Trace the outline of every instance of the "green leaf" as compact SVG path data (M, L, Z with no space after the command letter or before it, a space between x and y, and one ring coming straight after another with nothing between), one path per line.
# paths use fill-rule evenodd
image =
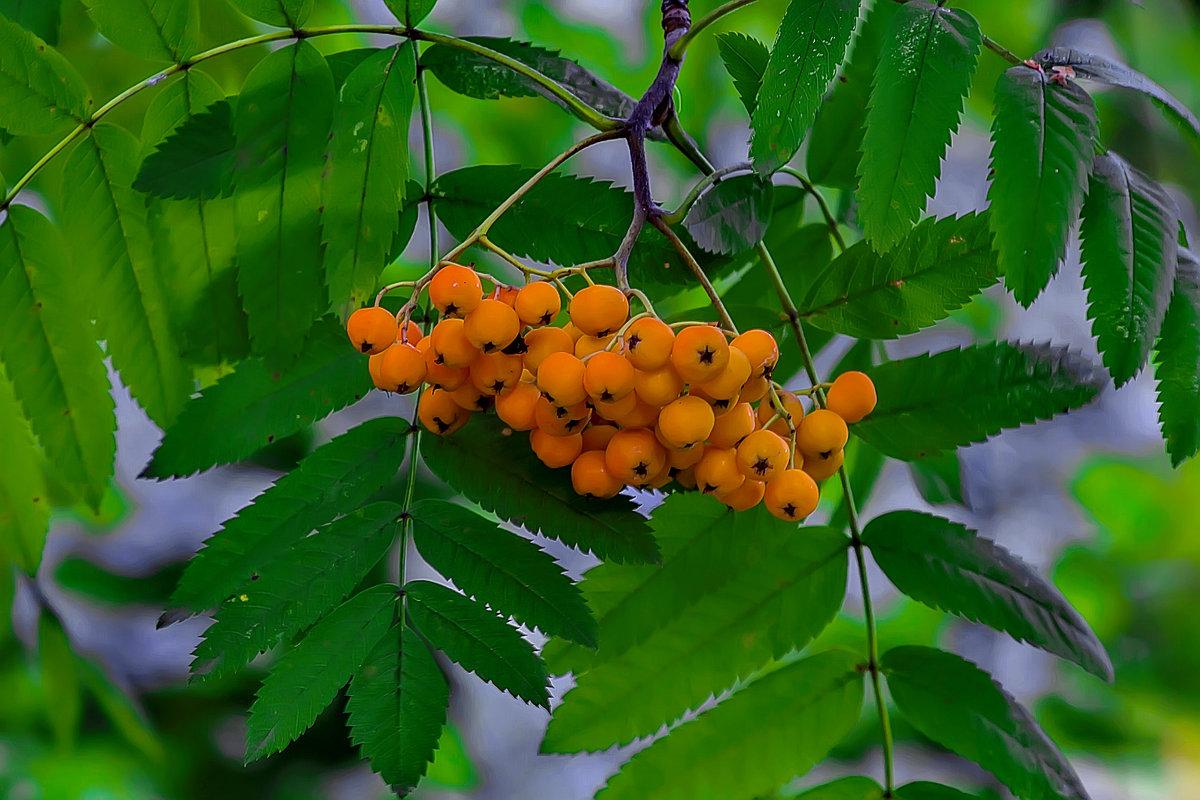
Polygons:
M732 573L728 579L712 587L694 575L685 588L687 605L674 615L652 602L652 592L634 591L626 608L640 616L661 616L657 629L619 655L607 654L608 634L613 629L611 613L601 621L599 663L576 676L576 684L555 711L542 745L543 752L571 752L602 749L648 735L769 663L804 645L827 626L841 608L846 589L848 539L833 528L805 527L778 521L760 507L752 511L724 515L720 532L746 551L720 565L704 564L700 574L724 567ZM627 641L646 627L639 622L632 631L619 631L617 642Z
M57 45L59 29L61 21L61 0L0 0L0 14L24 28L51 45Z
M975 800L975 796L944 785L924 781L907 784L896 789L892 796L901 800Z
M89 320L89 306L60 233L44 216L26 206L11 206L0 230L0 307L5 313L5 322L0 327L0 358L22 408L58 477L95 509L99 506L113 474L115 416L102 354Z
M1091 365L1066 349L1043 344L997 342L892 361L867 370L877 388L879 403L869 417L854 425L855 433L886 455L903 460L918 460L983 439L1004 429L1039 420L1085 405L1096 396L1104 382Z
M60 621L47 609L38 614L37 640L38 662L43 692L42 706L47 716L57 745L61 751L70 752L77 737L82 709L82 695L77 661L66 633Z
M752 115L750 155L759 173L769 174L788 163L797 152L827 89L845 55L858 15L860 0L792 0L784 16L765 71L756 107Z
M488 237L515 255L568 266L610 256L618 249L633 217L634 195L603 182L573 176L549 174L493 225ZM488 165L463 168L440 176L431 191L439 218L456 238L464 239L486 216L534 174L535 170L509 165ZM693 278L669 241L656 229L644 229L628 263L633 284L660 283L681 284ZM691 237L678 231L686 243ZM554 230L555 236L546 236L548 230Z
M416 629L435 647L441 650L453 661L482 679L524 701L549 709L548 680L545 667L531 645L516 628L484 606L440 584L418 580L405 583L406 607Z
M325 276L332 304L349 301L354 308L362 305L371 297L399 227L399 210L404 204L408 175L408 127L415 97L415 45L411 43L381 50L363 61L348 77L341 91L333 129L328 178L324 186Z
M796 800L883 800L883 790L875 780L865 777L856 776L838 779L805 791L796 796Z
M361 424L314 451L222 527L191 560L172 598L172 604L199 612L216 606L251 583L252 577L293 548L314 529L357 508L392 479L404 458L403 439L411 432L408 423L398 418L378 418Z
M77 656L76 664L83 685L94 699L113 728L152 762L165 763L166 753L163 744L144 711L122 689L115 685L98 666Z
M524 625L592 647L596 647L596 623L576 586L552 557L529 540L505 530L469 509L440 500L428 499L417 502L410 510L415 544L426 561L465 592L504 614L513 616Z
M84 6L100 33L112 42L134 54L150 59L174 62L180 62L194 54L198 42L199 10L197 0L83 0Z
M345 335L333 321L318 326L298 357L282 369L255 358L241 362L235 371L207 388L187 404L176 423L169 429L141 477L160 478L183 477L215 466L242 460L269 444L304 429L321 418L362 398L372 387L362 355L347 347Z
M882 253L900 242L924 209L926 198L932 196L940 170L940 162L958 125L981 47L982 36L977 21L966 11L951 9L922 0L912 0L901 7L892 24L882 50L871 93L859 170L859 215L867 240Z
M410 27L417 25L424 20L434 8L437 0L383 0L399 21Z
M247 77L234 119L238 153L235 219L238 239L238 285L246 313L253 353L289 356L298 352L313 322L325 308L321 248L321 188L324 157L334 111L334 85L329 67L318 51L305 40L269 54Z
M1200 263L1190 251L1179 250L1180 261L1173 292L1159 335L1155 368L1160 427L1173 465L1177 467L1185 460L1194 456L1200 448Z
M82 122L90 112L92 103L82 77L69 61L35 35L16 23L0 15L0 128L13 135L50 135L64 132Z
M753 114L759 92L770 55L766 45L754 37L738 32L728 32L715 35L719 54L728 72L733 80L734 87L748 114Z
M283 749L315 722L317 715L333 701L339 691L361 667L379 642L384 639L395 618L396 586L379 585L364 590L342 604L315 626L276 663L264 681L249 712L247 723L245 763L249 763Z
M226 99L224 91L212 77L197 66L186 70L178 79L166 85L151 101L144 115L141 136L143 158L182 126L209 109L216 103ZM230 114L228 126L230 144L232 148L232 118Z
M233 113L230 101L218 100L201 113L195 113L172 132L142 163L133 185L135 189L158 197L210 199L226 195L231 191L236 154L236 143L233 127Z
M3 363L0 361L0 439L4 444L3 456L0 460L0 569L9 570L12 563L29 575L35 575L41 560L49 522L50 505L43 467L43 458L29 421L25 417Z
M808 141L806 163L808 178L815 184L853 190L859 185L857 175L871 89L884 41L901 6L893 2L875 2L867 13L854 40L851 56L834 86L820 106Z
M969 528L936 516L914 511L895 511L873 519L861 535L881 569L900 591L925 604L992 627L1077 664L1106 681L1113 681L1113 666L1104 648L1083 618L1070 605L1060 592L1019 558Z
M1115 63L1093 54L1062 47L1056 47L1040 51L1033 57L1049 72L1056 66L1069 66L1077 79L1094 81L1108 85L1130 89L1146 95L1175 121L1181 129L1196 141L1200 143L1200 121L1185 105L1148 77L1125 65Z
M1054 83L1043 72L1018 65L1005 71L996 86L991 167L995 174L988 194L992 211L990 218L1001 268L1007 285L1018 302L1027 308L1055 274L1064 255L1068 233L1081 209L1098 131L1095 108L1090 96L1074 82Z
M230 0L233 6L251 18L273 26L293 29L304 25L313 8L314 0Z
M422 65L454 92L477 99L497 99L503 97L529 97L542 96L573 113L560 99L548 93L540 84L496 61L460 48L434 44L422 56ZM528 42L496 37L462 37L467 41L511 58L541 73L565 88L589 106L611 117L623 119L629 116L637 101L574 61L561 56L557 50L550 50Z
M75 245L75 262L85 279L98 322L98 332L107 342L107 350L124 382L152 420L164 428L175 420L192 390L192 379L180 356L170 322L166 287L154 255L146 218L145 199L131 189L139 146L133 135L110 123L101 123L70 153L63 171L63 221L66 232Z
M414 629L395 626L384 635L350 681L346 708L351 740L370 761L372 767L402 797L415 788L433 758L446 717L448 685L433 656Z
M85 596L89 603L114 607L133 605L162 606L169 597L183 570L183 564L177 562L166 565L157 571L149 574L134 575L120 574L80 557L70 556L60 562L54 571L54 580L56 585L66 591Z
M1101 356L1118 388L1135 376L1145 364L1164 318L1171 295L1177 265L1179 213L1171 196L1157 183L1112 153L1095 157L1081 227L1083 270L1089 305L1088 312Z
M474 420L459 434L444 437L428 436L422 438L422 455L431 470L469 499L504 519L520 524L528 530L595 554L598 558L626 563L653 563L658 561L658 549L645 518L635 512L631 498L621 496L604 500L581 497L574 492L568 472L546 468L525 444L503 434L501 426L494 420Z
M768 795L794 776L810 770L851 730L858 718L863 695L862 673L857 669L855 655L840 651L830 651L796 662L755 681L714 708L685 723L634 756L597 796L598 800L621 800L652 797L656 800L693 800Z
M933 505L951 503L968 505L962 484L962 465L957 451L950 451L936 457L926 458L919 461L909 462L909 467L916 489L925 501Z
M773 186L757 175L742 175L722 180L705 191L691 208L683 224L701 247L710 252L733 255L749 249L762 240L771 219Z
M902 646L885 653L881 661L891 695L902 715L922 734L988 770L1023 800L1087 800L1087 793L1063 755L1026 710L981 669L955 655L928 647Z
M893 251L881 256L865 240L852 246L812 278L811 286L799 305L800 316L808 322L830 331L863 338L888 339L912 333L949 315L997 280L998 272L986 213L925 220L912 230Z
M287 640L314 623L344 600L386 554L398 537L401 506L391 503L373 503L319 529L263 568L258 578L245 592L226 601L194 652L192 675L216 678L239 669L261 652L268 650L282 638Z

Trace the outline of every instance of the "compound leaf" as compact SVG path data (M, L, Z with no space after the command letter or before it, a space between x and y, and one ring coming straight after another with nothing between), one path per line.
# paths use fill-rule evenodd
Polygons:
M465 592L493 608L549 635L559 636L595 648L597 638L596 623L576 586L549 554L527 539L505 530L471 510L442 500L427 499L417 502L410 510L415 544L426 561Z
M1008 694L983 670L954 654L922 646L902 646L885 653L881 661L891 695L902 715L923 735L989 770L1018 797L1034 800L1087 800L1088 796L1072 767L1026 709Z
M199 11L197 0L83 0L85 7L100 33L115 44L139 56L162 61L179 62L195 53L198 39Z
M6 220L0 226L0 306L6 317L0 328L0 357L24 414L59 477L92 507L97 509L113 474L115 416L103 356L88 318L90 308L59 230L36 210L23 206L10 206Z
M401 507L393 503L382 502L367 505L319 529L263 568L258 578L243 594L230 598L224 603L196 649L192 666L192 675L213 678L231 673L276 644L280 638L287 640L311 625L339 604L386 554L399 534Z
M399 795L404 796L416 786L434 757L445 721L448 702L448 685L432 654L414 629L395 626L384 635L350 681L346 708L351 740L370 761L372 767Z
M985 624L1077 664L1107 681L1113 680L1113 668L1106 651L1085 621L1070 605L1060 592L1019 558L965 526L931 515L914 511L895 511L873 519L863 532L863 541L869 546L878 565L898 589L922 603Z
M720 704L685 723L634 756L597 796L598 800L622 800L653 797L657 800L708 800L769 795L794 776L805 773L815 765L851 730L859 716L863 693L863 678L853 654L831 650L791 664L751 683Z
M568 474L545 467L525 444L503 434L501 426L490 420L473 420L458 435L443 437L423 436L421 448L423 457L431 470L473 502L526 529L593 553L600 558L626 563L652 563L658 561L658 549L645 518L635 512L631 498L620 496L604 500L581 497L574 492Z
M995 91L995 118L992 130L993 146L991 164L994 176L989 192L992 212L990 218L1004 280L1018 302L1027 308L1055 274L1066 249L1067 236L1081 209L1098 131L1095 108L1091 97L1074 82L1055 83L1047 74L1023 65L1009 68L1001 77Z
M1177 466L1200 450L1200 263L1190 251L1180 249L1179 265L1174 284L1174 290L1159 335L1155 368L1160 426L1173 466Z
M316 317L324 310L321 234L321 186L325 152L334 111L334 84L327 62L309 42L301 41L268 55L247 77L234 119L238 156L235 198L235 217L238 242L237 280L247 317L253 353L279 356L297 354Z
M845 592L848 542L843 534L830 528L808 527L798 531L795 525L776 520L761 509L723 516L719 534L739 543L743 551L721 565L731 573L727 581L710 587L694 576L685 590L688 604L669 617L652 602L654 591L634 590L625 606L638 615L662 617L657 629L617 656L607 652L612 613L602 620L598 662L576 676L576 684L555 712L542 745L544 753L599 750L649 734L770 662L804 645L831 621L841 606ZM616 644L626 642L645 629L639 622L633 631L617 631ZM706 563L698 572L702 575L719 567ZM611 714L613 708L623 708L622 714Z
M303 429L319 419L362 398L372 387L361 356L348 347L340 326L331 322L319 324L297 358L282 368L269 365L262 359L252 358L239 363L235 371L206 388L186 405L175 424L169 428L142 476L156 478L183 477L211 467L244 459L271 443Z
M708 189L697 199L684 220L684 225L699 245L710 252L732 255L749 249L762 240L771 219L773 186L757 175L742 175L722 180Z
M385 636L395 619L396 586L379 585L364 590L343 603L316 625L297 643L286 651L264 680L249 711L245 762L249 763L283 749L314 723L318 714L332 702L340 690L362 666L375 647Z
M408 129L415 96L415 45L410 43L377 51L351 72L341 89L333 130L328 177L324 185L325 279L333 305L349 301L354 308L363 305L372 294L399 227L399 209L404 205L408 176Z
M854 425L855 433L886 455L903 460L917 460L983 439L1001 430L1048 417L1090 403L1104 383L1091 365L1066 349L1043 344L997 342L892 361L866 370L877 386L880 402L869 417Z
M853 245L812 278L811 287L799 305L800 316L816 327L861 338L886 339L912 333L943 318L999 279L987 212L955 218L926 219L914 228L893 251L881 256L865 241Z
M412 431L408 423L398 418L377 418L363 423L317 449L240 512L209 539L187 567L172 598L173 605L199 612L218 606L231 595L240 594L254 576L303 540L312 530L347 512L353 511L391 480L405 457L404 438Z
M977 22L969 13L920 0L913 0L900 7L885 41L872 88L859 169L859 215L867 240L882 253L900 242L933 194L943 155L958 125L983 39Z
M752 133L750 153L756 169L763 174L770 174L788 163L797 152L808 129L812 124L822 99L845 55L858 15L860 0L792 0L784 16L765 71L751 123Z
M718 33L715 38L720 56L733 81L734 87L748 114L753 114L759 92L770 55L766 45L754 37L738 32Z
M229 0L233 5L249 17L273 26L294 29L304 24L313 8L314 0Z
M69 61L35 35L0 14L0 128L12 135L48 135L60 133L82 122L88 116L92 102L82 77Z
M1088 312L1101 356L1118 388L1135 376L1144 366L1163 321L1172 292L1178 257L1178 212L1169 194L1158 184L1112 153L1095 157L1081 226L1083 269L1089 304Z
M529 643L517 629L483 605L439 584L418 580L405 583L406 607L414 625L433 646L441 650L453 661L482 679L522 700L549 709L548 678L544 665Z

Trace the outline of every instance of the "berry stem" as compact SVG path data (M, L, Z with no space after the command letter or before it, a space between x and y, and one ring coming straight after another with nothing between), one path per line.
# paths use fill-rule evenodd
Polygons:
M855 554L864 608L864 618L867 636L868 664L881 731L885 779L885 797L890 797L894 790L894 746L887 706L883 693L879 665L879 652L877 626L870 590L860 523L848 474L844 466L838 469L845 499L852 548ZM823 408L826 404L824 390L815 367L815 363L800 321L800 316L768 247L760 242L756 247L756 251L770 278L797 341L806 373L812 385L812 391L818 405ZM672 114L662 125L670 142L703 172L710 173L716 169ZM778 395L772 395L772 402L778 402Z
M723 325L728 329L736 334L737 328L733 320L712 283L704 272L700 264L684 243L665 221L660 216L651 216L650 222L663 233L679 253L707 294Z
M675 211L669 212L664 212L663 217L669 224L676 224L682 221L687 215L691 208L705 190L731 173L749 171L752 167L751 162L743 162L715 170L702 178L691 190Z

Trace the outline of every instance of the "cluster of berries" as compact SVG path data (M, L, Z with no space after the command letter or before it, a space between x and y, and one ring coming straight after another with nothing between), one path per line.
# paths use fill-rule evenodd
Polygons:
M378 389L408 394L426 383L432 387L419 400L418 419L435 435L449 435L465 425L472 413L492 409L514 431L530 431L530 445L541 461L551 468L570 467L573 486L580 495L611 498L625 486L661 489L671 482L710 493L735 510L746 510L763 501L774 516L796 522L814 511L820 498L817 482L834 474L842 464L848 422L857 422L874 408L877 394L869 378L861 372L844 372L829 388L826 408L806 413L797 394L772 388L771 373L779 357L778 345L768 331L752 330L733 336L710 324L690 324L678 330L647 313L630 319L628 298L616 287L594 284L576 293L569 302L569 323L554 325L563 307L560 293L552 283L535 281L518 290L500 285L485 298L479 275L471 268L450 263L435 273L428 287L430 300L442 316L427 337L410 320L402 331L393 313L375 306L353 312L346 326L352 343L369 356L369 372Z

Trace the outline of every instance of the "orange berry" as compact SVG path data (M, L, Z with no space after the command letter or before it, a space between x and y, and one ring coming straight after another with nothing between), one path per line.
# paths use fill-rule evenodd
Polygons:
M396 341L398 326L395 316L389 310L376 306L357 309L351 314L347 321L347 333L351 342L364 354L374 355L382 352Z
M678 449L687 449L701 443L707 439L713 427L715 419L712 409L703 399L684 395L663 408L658 417L657 429L668 445Z
M451 399L464 409L471 412L480 411L487 411L494 403L494 397L485 394L468 381L450 393Z
M798 397L794 393L787 391L779 391L779 398L782 403L786 413L791 419L793 426L799 429L805 414L804 407ZM775 415L777 410L768 397L764 397L758 408L757 416L759 427L767 426L768 421ZM780 418L768 426L769 429L790 441L791 431L785 418Z
M496 413L504 423L514 430L523 431L530 430L535 427L534 409L537 401L542 399L535 386L528 383L520 383L511 390L497 396L495 403Z
M629 395L634 391L635 370L632 364L622 356L610 351L600 351L588 358L585 367L584 386L588 394L594 401L612 403Z
M876 389L870 377L860 371L849 371L837 376L827 394L827 408L840 416L846 423L856 423L866 416L875 408L877 401Z
M734 405L729 412L716 418L708 439L709 443L715 446L723 448L735 448L741 440L754 430L756 425L755 411L748 403L742 402Z
M720 374L724 369L729 359L729 346L722 332L710 325L698 325L687 327L678 332L672 347L671 361L674 367L684 381L691 384L703 384Z
M605 450L605 460L610 473L623 483L638 486L643 486L656 477L666 463L667 457L666 449L657 441L653 433L645 428L631 428L620 431L612 437Z
M520 333L521 325L516 312L509 306L498 300L489 299L481 301L479 305L466 316L463 329L466 336L473 346L486 353L502 350L510 345Z
M747 356L752 368L751 377L756 378L770 378L772 371L777 363L780 355L777 342L769 332L759 329L753 329L741 333L730 342L731 347L739 349Z
M672 478L672 470L669 463L665 463L659 472L643 485L646 488L661 489L671 482Z
M559 406L571 406L583 401L588 396L584 386L585 365L571 353L556 352L549 355L541 362L537 371L537 385L542 394Z
M368 371L373 383L375 387L387 391L386 385L382 383L379 374L379 369L380 361L382 357L382 353L369 355L368 362Z
M448 318L440 321L436 324L430 336L435 363L452 368L468 367L481 353L467 337L464 330L464 320L457 318Z
M605 350L614 337L613 333L605 336L598 336L582 335L574 344L573 351L578 358L582 359L594 353L597 353Z
M661 407L645 403L639 397L633 410L612 420L621 428L649 428L655 425Z
M561 310L561 297L555 285L545 281L539 281L525 285L517 294L514 307L522 323L529 326L543 326L550 325Z
M440 388L435 388L422 394L418 404L418 419L427 430L437 435L448 435L462 428L470 418L471 413L456 403L450 393Z
M592 400L596 414L606 421L613 422L627 417L636 412L639 402L635 393L631 392L618 400L610 402Z
M468 367L451 368L436 362L437 353L432 349L432 336L421 339L416 345L417 349L422 353L426 364L426 381L432 386L439 387L449 391L455 390L469 379L469 371Z
M489 296L490 298L501 302L510 307L515 309L515 302L520 290L517 287L501 284L496 286Z
M835 474L844 462L844 449L838 449L827 454L813 455L805 459L802 469L816 481L823 481Z
M414 345L397 343L371 359L379 358L375 384L386 391L405 394L415 391L425 379L427 370L423 354Z
M560 468L571 464L582 452L582 436L578 434L559 436L553 435L540 428L534 428L530 435L530 442L531 448L541 461L547 466L553 468Z
M479 277L473 269L455 264L448 264L436 272L429 285L429 296L431 301L442 314L449 317L462 316L475 309L483 299L482 287Z
M583 433L584 451L591 451L595 450L602 451L606 449L608 443L617 432L618 430L614 425L604 424L591 424Z
M770 380L764 377L751 378L744 386L738 397L738 402L751 403L755 403L762 399L768 394L770 386Z
M571 322L568 322L562 326L562 330L570 336L572 342L572 346L585 334L578 327Z
M694 467L686 467L673 470L673 478L679 485L686 489L694 489L698 488Z
M406 343L416 345L423 337L423 333L419 325L410 319L403 328L397 333L397 342Z
M787 469L775 478L765 484L764 501L771 514L784 521L798 521L806 517L816 509L819 502L819 490L814 480L806 473L798 469Z
M574 348L574 343L569 335L565 330L555 327L544 327L532 330L525 334L524 339L527 350L523 355L526 368L535 374L543 359L551 353L557 352L572 353Z
M671 467L676 470L688 469L695 466L702 458L706 449L707 448L698 446L686 449L668 449L668 462Z
M728 493L738 488L745 480L745 476L738 470L735 450L708 446L699 462L695 466L695 475L698 487L705 493Z
M664 406L676 399L682 393L685 383L669 364L659 369L652 371L636 370L634 381L634 389L639 399L648 404L655 406Z
M586 287L575 294L568 305L571 322L583 333L594 336L603 336L616 332L628 318L629 308L628 300L620 289L612 286L599 284Z
M608 470L604 450L586 449L575 460L571 468L572 484L577 494L599 498L609 498L619 493L623 485L621 481L614 477Z
M737 398L751 375L751 363L745 354L740 350L730 347L728 361L725 367L717 376L702 384L701 388L705 394L717 401L723 400L728 401Z
M748 478L758 481L769 481L787 468L790 451L790 442L770 430L757 430L746 436L736 450L738 469Z
M745 480L739 487L729 492L715 494L716 498L734 511L746 511L756 506L763 499L765 492L765 483L754 480Z
M826 409L816 409L805 417L799 426L797 434L797 448L807 456L827 454L844 447L848 440L848 429L844 420L834 412Z
M536 427L551 435L562 436L580 433L584 430L590 419L590 410L584 402L568 407L556 406L542 396L534 405L534 419Z
M498 351L482 355L469 366L470 379L475 388L485 395L496 396L513 389L519 381L523 367L521 357Z
M669 363L675 334L669 326L660 320L650 317L645 317L634 321L626 331L623 337L626 356L635 367L641 370L651 371L660 369Z

